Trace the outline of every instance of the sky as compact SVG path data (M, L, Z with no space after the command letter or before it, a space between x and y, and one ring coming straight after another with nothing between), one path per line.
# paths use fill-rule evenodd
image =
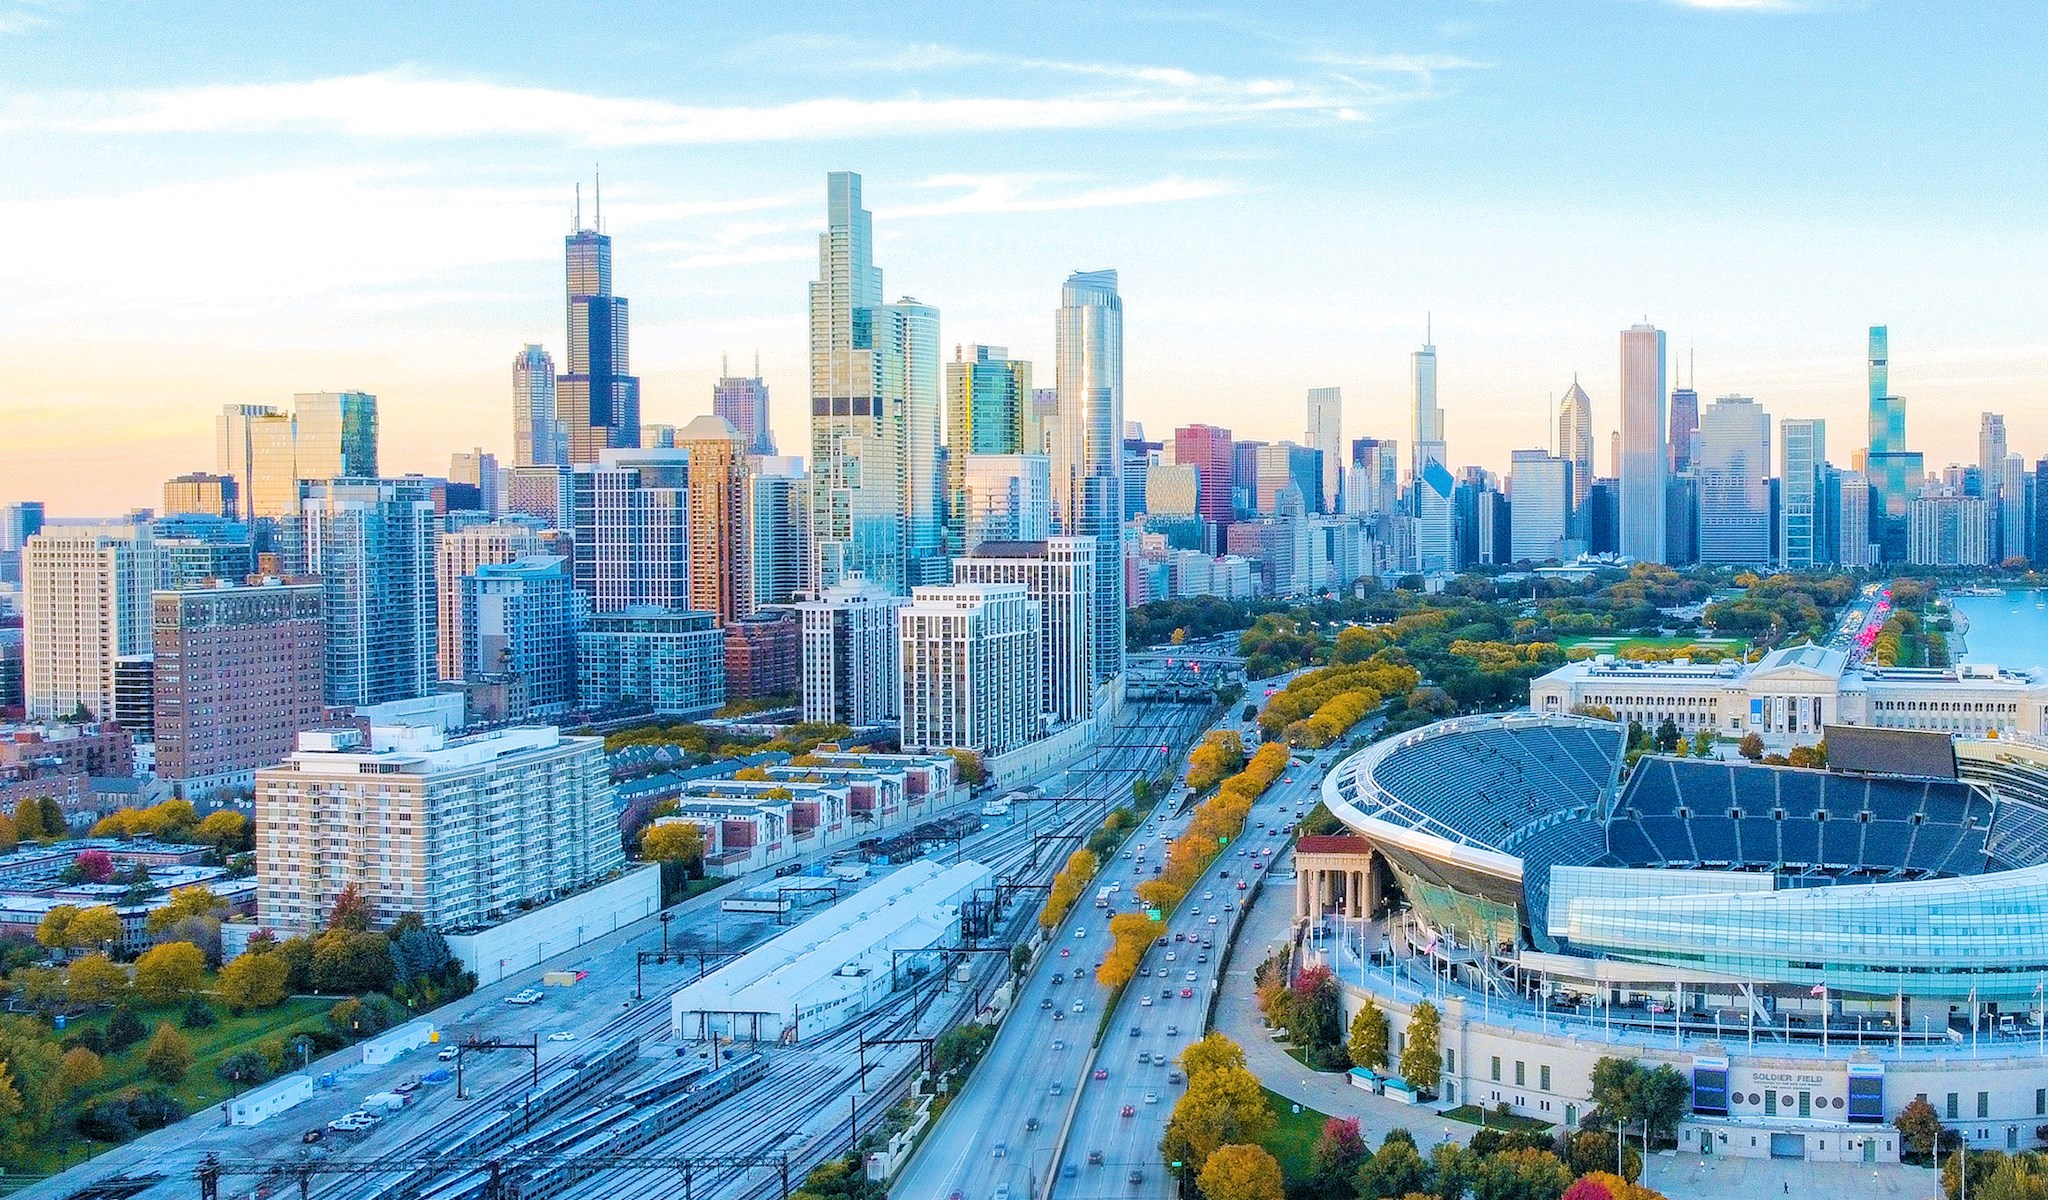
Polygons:
M1451 0L1198 6L1093 3L292 5L0 0L0 427L0 500L43 499L54 517L109 514L158 503L163 478L214 467L213 417L224 403L287 403L295 391L366 390L380 397L382 470L445 473L450 451L480 446L509 461L511 364L527 341L565 357L562 247L579 183L590 210L600 173L617 292L630 298L644 421L680 424L707 410L722 356L767 376L781 448L807 451L806 284L815 277L827 170L861 171L887 292L939 306L942 344L1003 344L1050 376L1059 282L1073 269L1119 269L1126 321L1126 415L1155 436L1200 420L1258 439L1302 438L1308 387L1343 387L1346 436L1407 436L1407 354L1433 331L1452 461L1505 469L1510 450L1552 444L1552 401L1577 377L1592 397L1602 473L1615 412L1619 329L1649 318L1705 396L1754 395L1774 417L1825 417L1834 462L1863 445L1865 329L1890 325L1893 390L1909 399L1909 438L1934 464L1975 460L1978 412L2003 411L2015 451L2048 455L2048 93L2037 76L2048 8L2029 0L1956 6L1834 0Z

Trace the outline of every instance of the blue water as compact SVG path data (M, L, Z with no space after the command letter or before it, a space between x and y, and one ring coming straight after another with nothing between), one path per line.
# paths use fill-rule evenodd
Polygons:
M2048 590L2008 588L2004 597L1949 596L1949 602L1968 622L1963 659L1971 663L2021 668L2048 666L2048 606Z

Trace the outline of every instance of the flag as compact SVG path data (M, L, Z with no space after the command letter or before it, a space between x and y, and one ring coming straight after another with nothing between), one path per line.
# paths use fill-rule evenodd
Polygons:
M1827 988L1825 984L1819 984L1812 987L1809 994L1813 996L1825 996Z

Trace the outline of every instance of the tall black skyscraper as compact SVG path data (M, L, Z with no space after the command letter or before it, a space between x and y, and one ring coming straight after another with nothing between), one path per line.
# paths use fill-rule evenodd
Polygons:
M567 372L558 379L556 410L567 437L568 460L571 464L595 463L603 449L640 446L639 380L630 374L628 300L612 295L612 239L595 228L582 228L578 204L577 230L566 238L568 359Z

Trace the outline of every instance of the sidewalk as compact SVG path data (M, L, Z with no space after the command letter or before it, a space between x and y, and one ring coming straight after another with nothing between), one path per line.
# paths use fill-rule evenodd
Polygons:
M1346 1075L1312 1072L1271 1039L1257 1006L1252 973L1271 951L1285 944L1292 917L1293 886L1270 878L1250 906L1237 935L1217 1006L1214 1028L1238 1043L1244 1050L1247 1068L1269 1089L1287 1099L1328 1115L1356 1117L1370 1144L1376 1146L1393 1127L1406 1128L1423 1148L1444 1140L1465 1142L1475 1127L1441 1118L1432 1107L1399 1104L1350 1085ZM1292 872L1293 862L1291 850L1270 870L1284 874Z

